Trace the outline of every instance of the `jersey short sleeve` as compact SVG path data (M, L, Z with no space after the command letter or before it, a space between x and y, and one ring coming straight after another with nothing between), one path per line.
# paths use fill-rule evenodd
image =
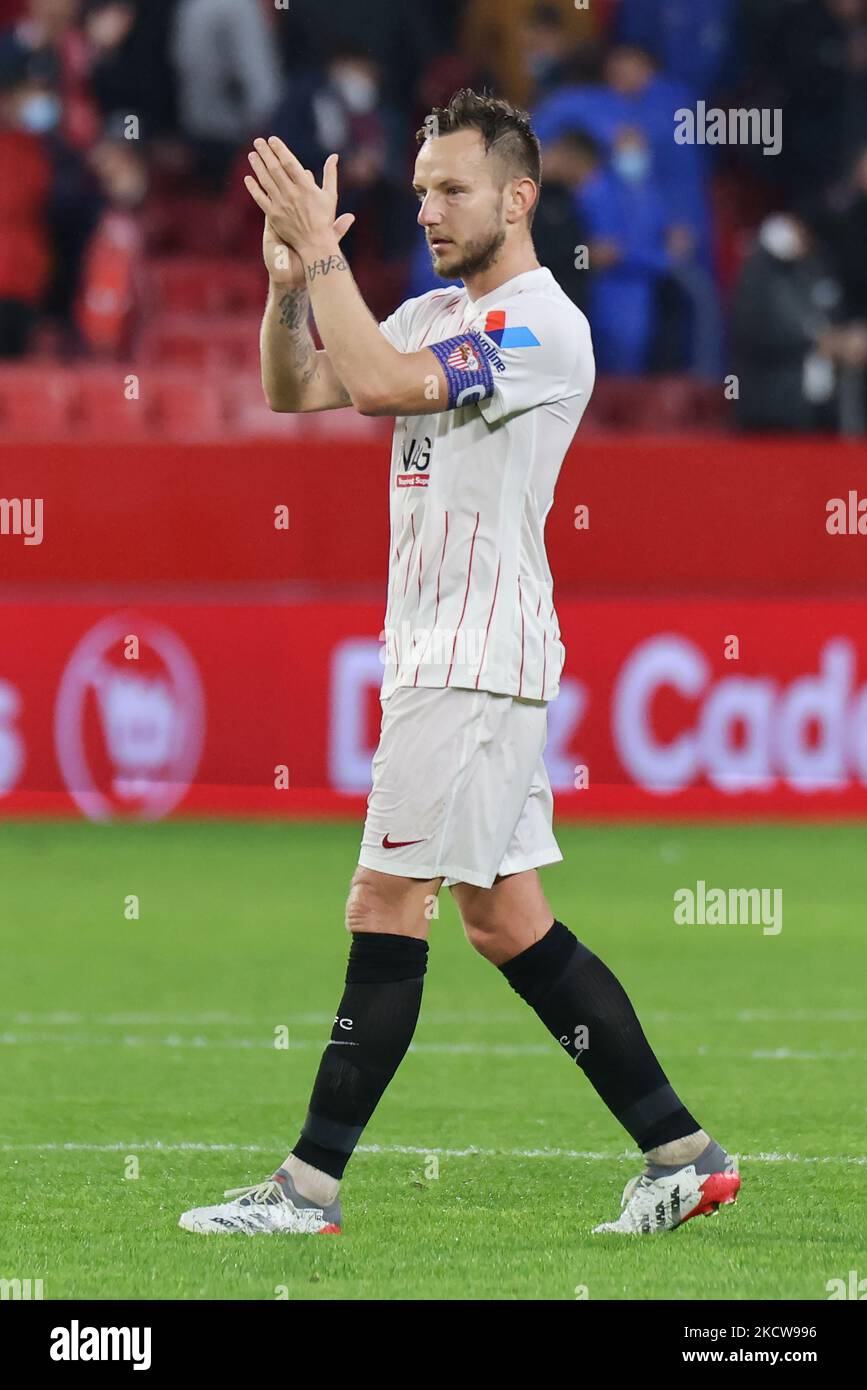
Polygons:
M589 324L583 314L573 306L535 300L509 307L507 313L488 313L482 332L496 349L496 359L492 359L494 390L488 398L479 401L478 407L487 423L494 424L507 417L537 407L591 391L595 373Z
M379 324L380 330L393 347L402 352L407 352L405 336L405 304L402 305Z

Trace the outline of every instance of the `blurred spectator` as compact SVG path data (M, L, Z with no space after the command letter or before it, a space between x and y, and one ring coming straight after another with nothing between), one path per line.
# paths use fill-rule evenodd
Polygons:
M0 64L23 64L30 77L41 83L38 99L32 99L25 108L28 128L38 137L42 154L48 162L50 175L43 227L49 243L49 274L40 297L40 311L58 322L71 350L75 351L75 335L71 331L72 308L77 289L81 258L99 214L101 198L98 185L83 156L102 132L102 119L87 82L92 58L91 42L77 22L82 14L81 0L28 0L23 18L0 35Z
M640 46L653 54L664 71L690 89L694 98L711 98L717 89L733 80L736 70L734 31L739 9L738 0L621 0L616 29L619 43Z
M50 277L51 252L47 221L47 207L52 174L50 159L43 146L41 134L55 98L42 81L31 78L24 53L7 50L0 60L0 358L19 357L28 351L36 315Z
M178 0L85 0L83 27L89 46L88 83L102 118L118 113L138 116L142 138L148 140L172 128L175 118L175 81L168 55L169 25Z
M584 129L610 152L622 130L640 128L651 152L654 176L674 222L687 228L697 253L708 265L711 260L712 244L705 151L694 145L677 145L674 140L674 112L690 103L690 93L678 83L657 73L653 56L640 47L619 45L611 50L606 59L604 84L572 84L551 95L534 113L534 127L541 141L550 142L566 129Z
M587 231L591 275L589 307L597 365L600 372L615 375L639 375L647 369L657 326L656 310L660 279L670 270L671 259L665 243L670 221L664 200L652 176L650 150L641 130L624 128L616 137L611 168L604 167L602 149L586 140L575 192L576 204Z
M564 10L550 3L537 4L524 19L521 34L525 65L530 75L530 100L534 105L568 82L589 81L598 75L601 53L591 39L577 43L574 28L567 19Z
M580 190L596 171L602 159L602 153L593 138L576 131L565 131L560 137L543 148L543 180L540 200L533 225L533 240L539 262L548 267L563 290L581 310L588 313L590 269L586 258L588 227L580 208Z
M759 230L756 247L745 262L735 298L733 320L735 363L740 387L736 416L741 429L763 431L813 431L839 428L840 384L846 384L847 406L851 412L850 386L861 384L861 420L863 429L863 377L867 356L867 325L852 320L846 312L839 283L834 279L809 227L794 214L776 214L765 220Z
M469 0L465 10L461 34L461 48L465 55L489 77L497 94L523 107L529 107L542 65L551 55L551 26L548 26L547 52L539 45L539 27L533 24L532 15L540 8L538 0ZM573 51L593 39L597 31L593 9L578 9L572 0L553 0L543 8L561 14ZM534 47L528 50L527 41L528 26L536 31ZM537 72L533 72L530 58L536 58Z
M847 306L856 317L867 321L867 145L858 151L847 178L828 192L819 215L826 242L842 287Z
M171 42L171 55L177 71L179 118L183 134L195 145L202 179L215 191L223 187L228 169L244 141L258 134L280 98L283 84L276 43L260 0L179 0Z
M118 358L128 354L132 347L142 305L144 280L144 240L141 223L141 210L148 188L147 168L137 146L119 134L102 139L89 153L89 163L97 175L106 205L86 248L75 306L75 320L82 346L91 354Z
M278 134L306 166L319 173L326 157L333 152L341 154L344 167L352 152L374 144L381 151L385 166L396 176L405 139L404 121L385 101L379 65L364 49L351 42L337 43L324 68L301 78L288 81L279 104L269 116L270 126L266 134Z
M267 134L279 135L304 165L320 176L323 163L331 152L339 153L340 210L356 213L356 222L341 243L351 261L358 255L380 261L408 257L415 242L416 205L400 155L406 135L401 117L385 103L378 64L362 49L348 42L337 45L324 71L298 83L289 80L286 95L271 118Z
M74 150L84 150L99 136L100 116L87 81L90 58L88 43L77 22L81 11L81 0L29 0L23 17L13 26L0 33L0 61L4 53L23 55L31 59L31 73L39 75L54 88L61 103L59 132L67 146Z
M351 45L366 52L376 64L381 77L384 103L407 116L413 108L416 88L427 66L435 54L451 45L450 25L441 21L439 10L428 0L413 0L409 4L395 0L329 0L324 10L312 5L302 11L307 41L307 63L324 69L333 53L336 39L341 46Z
M762 0L743 9L751 43L755 91L760 104L783 109L783 148L779 159L765 162L779 167L763 170L765 177L778 176L792 198L807 196L842 175L856 150L867 140L867 2L861 0Z

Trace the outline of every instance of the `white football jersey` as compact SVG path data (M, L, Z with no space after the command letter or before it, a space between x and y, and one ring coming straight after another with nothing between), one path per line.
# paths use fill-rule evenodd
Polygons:
M401 353L433 346L446 374L453 408L436 413L396 418L390 474L390 549L382 700L397 686L455 686L547 701L556 697L565 654L553 602L553 587L543 531L561 466L589 400L596 377L589 324L545 267L520 274L473 302L462 287L437 289L401 305L379 328ZM430 390L438 386L431 362Z

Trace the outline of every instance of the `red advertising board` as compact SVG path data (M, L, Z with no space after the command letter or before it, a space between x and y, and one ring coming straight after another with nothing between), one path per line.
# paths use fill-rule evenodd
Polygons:
M59 813L105 818L156 818L173 814L362 815L378 731L384 603L149 603L122 608L97 603L0 603L0 815ZM548 762L558 817L856 815L867 814L867 600L562 600L557 606L567 657L560 696L549 708Z

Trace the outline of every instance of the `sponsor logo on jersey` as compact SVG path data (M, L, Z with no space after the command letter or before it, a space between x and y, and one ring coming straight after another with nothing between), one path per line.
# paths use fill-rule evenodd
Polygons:
M540 341L528 326L507 326L505 311L491 311L487 314L484 326L484 333L501 348L506 349L540 346Z
M429 468L431 460L432 440L426 435L421 441L413 438L403 443L401 449L403 472L398 471L396 481L397 487L427 487L429 480Z

